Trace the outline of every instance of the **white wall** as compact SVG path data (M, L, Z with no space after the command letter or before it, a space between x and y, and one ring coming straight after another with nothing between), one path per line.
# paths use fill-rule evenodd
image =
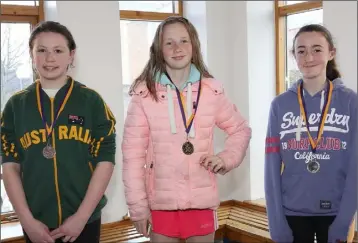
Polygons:
M248 110L246 104L248 103L247 64L246 60L247 56L246 43L246 27L245 29L246 15L244 10L246 2L212 1L206 1L207 21L207 48L208 66L215 78L223 82L226 90L226 93L237 106L244 116L248 119ZM246 198L250 195L249 164L247 158L239 168L224 176L219 176L220 200L226 200L237 198ZM217 152L223 149L225 138L225 134L216 128L214 145ZM235 15L232 14L236 8L239 12ZM233 22L237 23L234 30ZM242 92L238 95L240 89Z
M270 104L276 93L275 80L275 38L274 15L274 6L272 1L248 1L247 3L248 59L249 83L249 112L250 124L252 128L252 138L250 146L250 199L252 200L264 197L264 185L263 181L264 175L265 140L270 106Z
M357 1L323 1L323 13L324 25L329 29L333 36L337 50L337 63L346 85L352 89L357 90Z
M263 186L263 176L264 140L266 132L269 105L275 94L275 70L274 21L273 2L267 1L184 1L184 14L195 25L199 32L204 59L213 75L224 83L228 95L247 119L253 129L253 136L247 156L241 166L224 177L220 177L219 183L221 200L235 199L240 200L246 200L264 197ZM109 104L118 120L118 144L120 144L122 135L123 114L121 57L120 40L120 26L117 1L89 2L58 1L49 9L51 2L46 2L46 19L55 19L68 26L74 35L79 48L76 58L75 78L94 88L100 92ZM357 26L355 21L357 17L356 2L334 2L324 1L324 23L332 32L336 40L340 67L348 86L355 89L357 85L357 73L356 69L357 61ZM126 212L121 173L121 151L118 147L118 159L115 173L107 192L109 203L104 212L104 222L112 222L120 219ZM217 129L215 141L216 152L222 150L225 134Z
M337 64L342 75L344 83L350 88L357 91L358 82L357 79L357 12L357 1L340 1L339 3L334 1L323 1L323 12L324 24L330 31L333 36L337 50ZM356 224L356 230L358 230L358 222ZM358 215L356 215L356 223L358 218ZM337 15L337 13L343 13L341 14Z
M119 5L117 1L63 1L49 2L45 1L45 16L46 20L54 20L60 22L69 28L73 35L78 47L75 59L75 67L73 71L73 77L79 81L98 91L108 104L117 120L117 162L114 173L106 194L107 194L109 201L103 213L103 223L111 222L120 220L127 212L124 196L121 172L121 153L120 146L122 135L123 116L122 79L121 47L119 12Z
M187 17L195 27L196 28L198 33L202 51L203 58L205 63L207 64L207 36L206 25L207 27L206 18L207 14L206 7L206 2L204 1L184 1L183 4L184 13L185 17Z

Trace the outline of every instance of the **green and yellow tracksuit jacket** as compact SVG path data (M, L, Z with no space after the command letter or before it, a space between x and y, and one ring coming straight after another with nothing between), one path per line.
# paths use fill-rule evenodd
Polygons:
M28 205L34 217L44 223L50 228L56 228L67 218L76 212L85 196L94 169L99 162L104 161L115 163L116 142L115 133L115 119L111 111L98 93L82 84L69 78L66 85L59 90L54 98L50 98L42 89L38 81L32 84L28 88L13 95L7 103L1 116L1 152L3 163L14 162L21 164L21 171L22 183ZM92 222L100 217L102 208L106 205L107 200L104 195L88 222ZM47 141L46 127L42 118L42 114L46 118L49 129L59 109L61 112L56 122L51 135ZM48 159L43 156L43 149L48 142L55 148L56 154L54 158Z

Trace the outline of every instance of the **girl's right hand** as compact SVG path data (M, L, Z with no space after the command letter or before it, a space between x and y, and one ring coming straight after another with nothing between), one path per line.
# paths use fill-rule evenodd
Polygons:
M53 243L56 241L50 236L50 232L47 226L41 222L35 219L31 219L31 220L24 224L24 230L32 242L47 243Z
M151 232L148 232L149 227L148 227L151 223L151 217L147 218L149 219L146 219L138 221L134 221L133 223L138 233L139 233L145 236L145 237L149 237L150 233Z

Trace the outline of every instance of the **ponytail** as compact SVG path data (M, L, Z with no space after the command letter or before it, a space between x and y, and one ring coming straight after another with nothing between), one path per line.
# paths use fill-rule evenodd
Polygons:
M335 59L331 59L333 60L328 61L326 68L326 75L328 79L332 81L333 80L337 78L340 78L341 76L341 75L337 67L337 65Z

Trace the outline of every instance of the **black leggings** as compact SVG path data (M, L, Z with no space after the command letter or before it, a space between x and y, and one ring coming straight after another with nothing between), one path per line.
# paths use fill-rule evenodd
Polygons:
M79 236L73 243L99 243L100 241L101 220L102 219L99 219L97 220L92 222L86 225L83 230ZM24 231L24 235L26 242L27 243L36 243L30 241L26 233ZM57 238L56 243L62 243L62 239L58 239ZM50 229L50 231L54 230L55 229Z
M293 243L315 243L315 235L316 237L317 243L328 243L328 231L330 226L334 220L336 216L286 216L289 225L293 233L293 237L294 239Z

